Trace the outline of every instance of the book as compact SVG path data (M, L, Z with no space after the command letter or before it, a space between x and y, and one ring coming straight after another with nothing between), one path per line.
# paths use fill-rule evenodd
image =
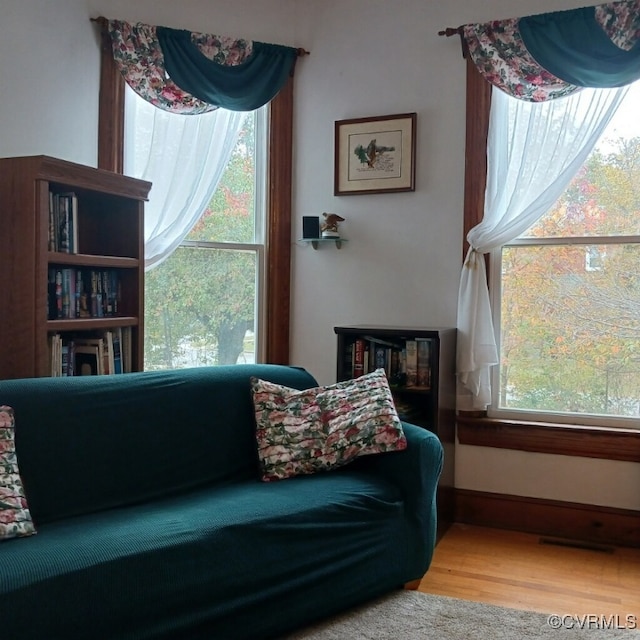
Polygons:
M111 375L115 373L115 360L114 355L113 332L107 329L104 334L104 373Z
M417 340L406 340L405 344L406 356L406 387L414 387L417 383Z
M386 370L387 364L387 347L381 344L375 344L375 351L374 370L381 368Z
M50 338L50 356L51 368L50 375L53 377L65 377L74 375L74 353L73 342L62 338L61 334L53 334Z
M91 272L86 269L78 269L78 281L77 288L79 289L78 296L79 294L78 305L78 317L83 318L92 317L91 302Z
M63 318L63 296L62 287L63 277L61 269L56 269L55 274L55 308L56 312L55 318Z
M431 365L430 361L431 349L431 341L428 339L417 339L417 377L416 386L420 388L426 389L430 388L431 380Z
M393 348L390 352L388 378L393 379L397 377L400 372L400 352L397 348Z
M122 352L123 372L128 373L132 371L132 342L131 327L122 327L121 346Z
M56 247L57 243L56 238L56 226L55 222L54 201L54 196L53 192L49 191L49 205L48 228L48 251L52 252L56 251Z
M76 375L88 375L85 373L81 373L77 365L79 361L77 355L78 353L83 354L91 353L95 354L96 360L95 368L97 376L105 373L105 346L103 338L97 337L92 338L78 338L74 339L74 347L76 355L75 362ZM80 357L81 363L85 363L86 359Z
M356 378L364 374L365 340L361 338L357 338L354 343L353 370L353 377Z
M352 377L353 373L353 364L354 342L348 342L345 346L344 350L344 354L343 367L345 373Z
M119 374L123 373L122 346L122 329L123 328L119 327L114 330L112 335L113 351L113 360L114 374Z
M49 267L48 272L48 319L51 320L61 317L62 309L61 271L60 274L60 281L58 284L58 269Z
M76 318L76 308L77 304L76 297L76 270L73 268L62 268L62 318Z
M96 272L95 280L96 282L96 301L97 317L104 317L104 311L103 288L103 281L101 272Z
M69 204L67 198L64 197L57 194L54 199L58 204L58 244L57 249L59 252L70 253L70 219Z
M73 340L67 340L68 352L68 357L67 370L66 375L71 376L75 375L75 346Z
M399 354L399 358L398 371L399 375L404 377L406 382L406 345L401 348Z
M76 254L79 252L78 247L78 199L75 192L70 192L63 195L67 202L67 208L69 220L69 253Z
M371 347L368 342L365 341L364 360L364 369L363 373L366 374L374 370L373 369L371 363Z
M59 334L52 334L49 338L51 376L90 375L101 375L123 373L125 369L124 359L122 354L123 328L118 327L113 330L105 330L102 335L77 336L72 339L62 339Z
M76 344L74 351L74 365L75 375L99 375L99 367L100 357L98 347L89 345L80 345Z
M78 253L78 199L75 192L59 193L55 193L49 192L49 250L68 253Z
M61 350L61 338L59 334L53 334L48 337L49 347L49 365L51 377L58 377L62 375Z
M61 351L61 359L60 376L69 376L69 366L70 346L68 342L66 343L62 342L60 347Z
M102 278L103 304L103 316L109 316L113 315L114 311L111 271L106 270L101 273Z
M75 317L81 317L81 310L82 306L81 304L84 284L83 279L82 269L76 269L75 278L75 290L74 309Z

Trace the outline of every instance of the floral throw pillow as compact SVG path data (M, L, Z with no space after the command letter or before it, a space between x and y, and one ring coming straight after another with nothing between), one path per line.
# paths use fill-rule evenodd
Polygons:
M15 424L13 409L7 406L0 406L0 541L16 537L28 536L36 533L28 507L19 473L14 442L14 430Z
M256 436L263 481L271 481L340 467L360 456L406 449L407 443L383 368L355 379L331 385L301 391L252 377L252 390L257 426Z

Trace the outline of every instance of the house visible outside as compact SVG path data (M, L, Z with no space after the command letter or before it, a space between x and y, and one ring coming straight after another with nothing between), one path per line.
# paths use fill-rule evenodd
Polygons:
M499 409L579 415L607 416L611 419L631 419L640 417L640 125L636 115L640 106L640 83L635 83L593 152L554 207L515 243L502 249L501 269Z

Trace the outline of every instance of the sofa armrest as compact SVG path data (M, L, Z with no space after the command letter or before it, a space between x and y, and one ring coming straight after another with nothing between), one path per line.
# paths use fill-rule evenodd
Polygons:
M437 436L426 429L403 421L402 425L407 441L407 448L402 451L361 457L357 462L359 468L364 471L381 475L400 488L406 502L406 516L411 529L411 535L416 544L411 544L412 556L409 560L409 566L421 565L423 574L429 566L435 545L437 524L436 495L438 482L442 469L444 454L443 448ZM413 578L420 578L422 574L413 576Z
M426 429L404 421L402 425L407 441L407 448L402 451L362 457L360 461L360 468L384 476L391 482L399 486L407 501L410 514L416 517L422 527L430 527L430 509L435 500L436 489L441 472L444 458L443 446L437 436Z

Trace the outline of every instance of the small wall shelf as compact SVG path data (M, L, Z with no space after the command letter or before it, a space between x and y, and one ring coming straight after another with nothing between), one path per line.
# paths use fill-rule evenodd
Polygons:
M319 245L329 243L334 243L337 249L341 249L343 242L347 242L348 240L341 238L302 238L298 240L304 243L311 244L314 250L318 249Z

